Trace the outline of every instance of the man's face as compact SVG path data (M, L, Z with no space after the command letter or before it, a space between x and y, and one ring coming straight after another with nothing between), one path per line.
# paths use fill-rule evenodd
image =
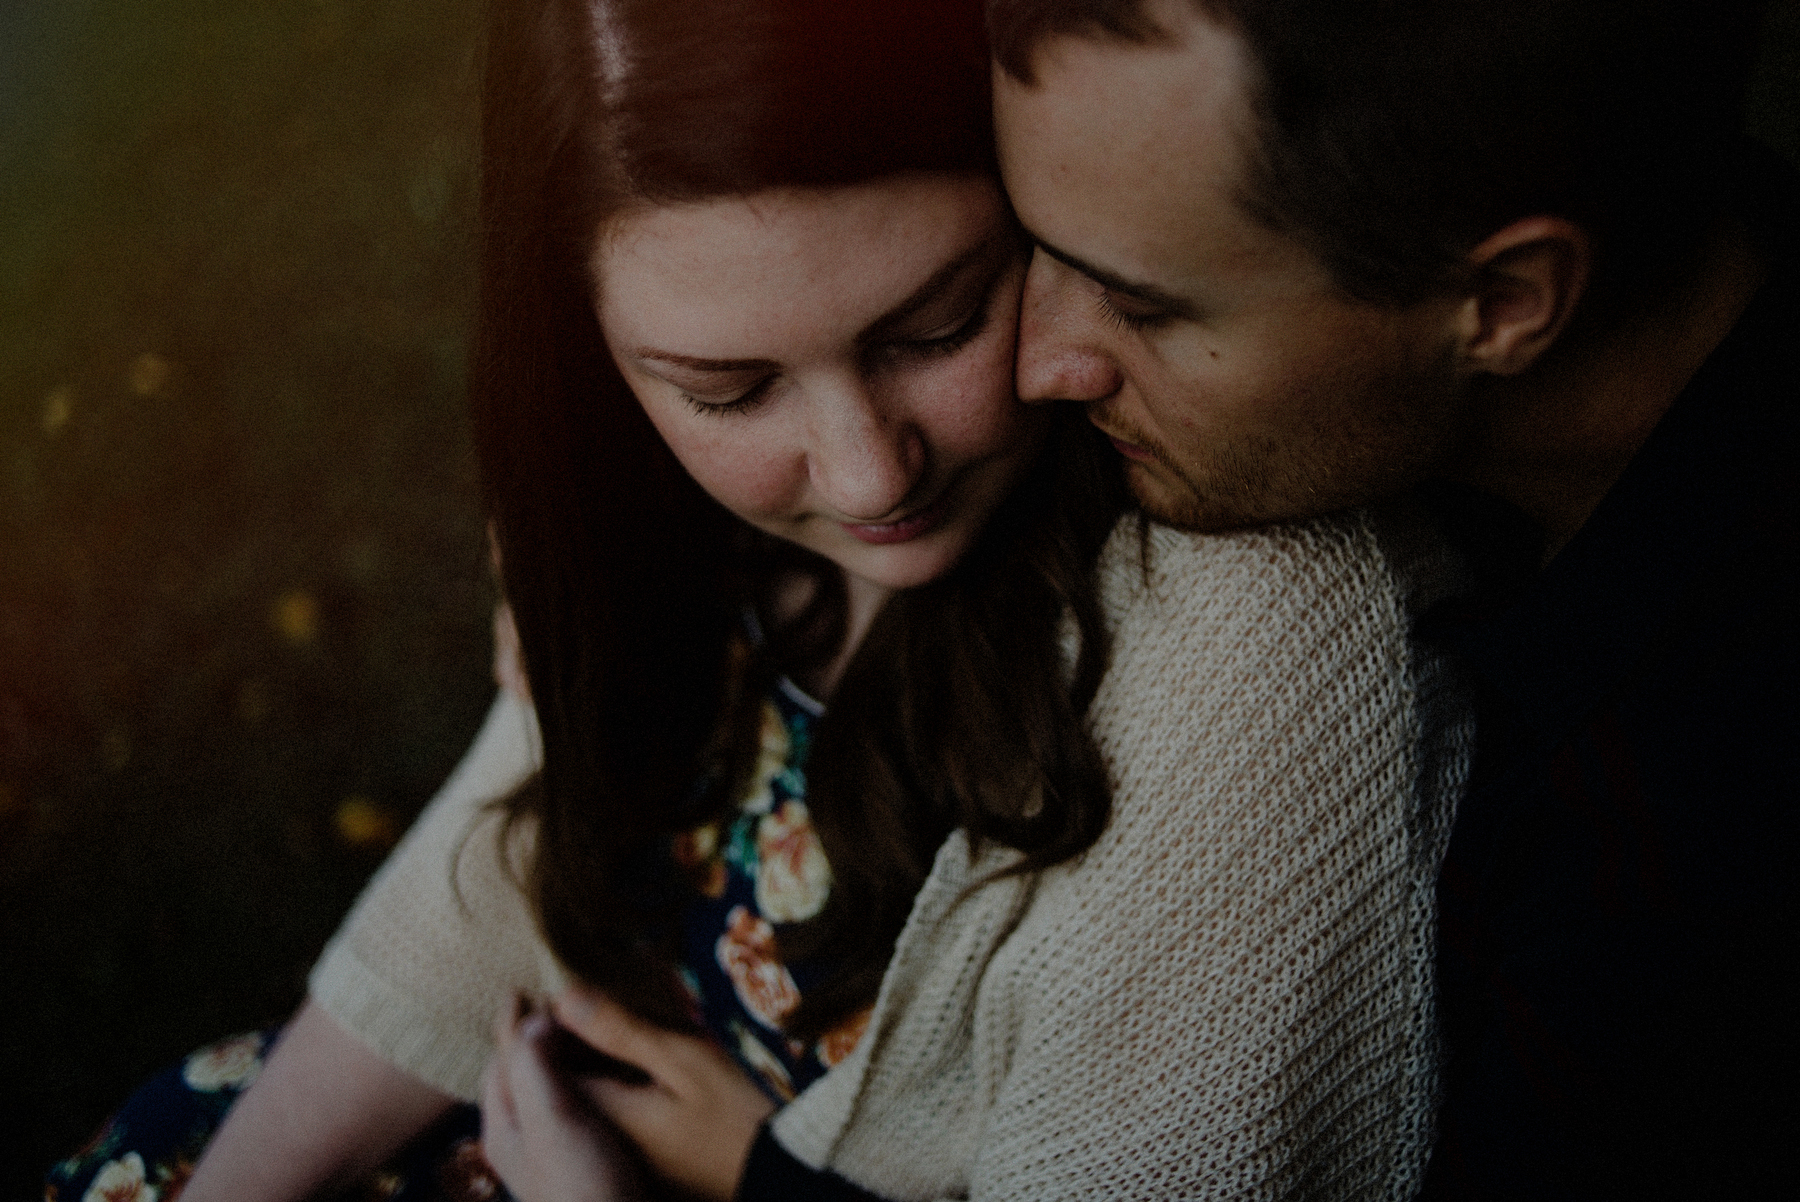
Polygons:
M1049 39L1037 49L1035 86L996 74L996 113L1004 177L1018 214L1038 245L1025 285L1018 370L1019 391L1026 400L1080 400L1125 458L1133 491L1151 516L1186 528L1222 530L1327 512L1405 487L1444 455L1454 436L1457 384L1453 299L1400 308L1363 304L1338 291L1321 261L1297 241L1254 220L1243 211L1245 148L1252 144L1247 85L1253 72L1238 36L1198 14L1190 0L1152 0L1149 12L1174 38L1148 46L1070 35Z

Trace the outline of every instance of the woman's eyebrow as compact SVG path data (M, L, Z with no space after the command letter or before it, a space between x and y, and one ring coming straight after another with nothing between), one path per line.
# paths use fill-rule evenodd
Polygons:
M858 336L858 342L864 344L880 340L894 328L928 305L953 284L958 277L973 265L992 255L999 243L998 237L979 242L940 268L908 297L877 319ZM775 361L766 359L714 359L685 355L649 347L637 347L630 352L634 358L659 362L694 371L720 373L770 370L779 366Z
M778 365L771 359L713 359L691 356L645 347L633 349L633 358L652 360L687 369L705 372L739 372L771 369Z
M973 265L993 256L1004 238L1003 234L978 243L940 268L908 297L869 325L858 337L857 342L864 345L879 341L890 334L893 329L933 302Z

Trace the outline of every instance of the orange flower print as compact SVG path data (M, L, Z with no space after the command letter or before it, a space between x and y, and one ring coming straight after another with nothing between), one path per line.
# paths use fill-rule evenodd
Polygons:
M777 1056L768 1050L764 1044L734 1020L729 1027L737 1041L739 1054L744 1063L753 1066L779 1098L789 1102L796 1096L791 1077Z
M777 957L773 928L766 920L754 916L743 906L734 906L727 916L727 930L718 940L715 953L718 963L732 982L736 993L747 1011L766 1027L779 1032L781 1022L800 1002L799 992L790 974Z
M767 813L773 806L772 782L785 770L792 747L789 733L778 709L772 701L764 700L759 737L759 754L739 809L748 813Z
M161 1171L160 1202L176 1202L184 1191L195 1167L194 1163L184 1157L179 1157L171 1164L164 1167Z
M672 854L677 863L687 874L697 891L709 898L718 898L724 894L728 881L728 871L722 857L717 823L709 823L694 830L676 835L673 841Z
M861 1009L821 1036L816 1045L816 1056L828 1068L834 1067L848 1057L859 1043L867 1029L872 1013L873 1006Z
M109 1156L118 1146L121 1141L121 1134L115 1117L107 1120L84 1145L69 1158L57 1166L56 1173L70 1177L79 1171L82 1162L98 1156Z
M484 1156L478 1139L466 1137L456 1144L438 1170L438 1185L446 1202L488 1202L501 1196L501 1183Z
M83 1198L83 1202L157 1202L159 1192L147 1182L145 1166L140 1154L133 1152L105 1165L96 1176Z
M757 828L758 865L755 897L760 911L770 922L791 923L814 917L824 905L831 888L831 872L805 803L788 799L777 810L760 818Z

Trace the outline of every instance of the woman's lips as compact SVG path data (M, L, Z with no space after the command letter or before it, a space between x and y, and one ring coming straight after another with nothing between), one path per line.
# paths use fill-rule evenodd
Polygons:
M896 522L883 524L863 524L841 523L842 528L856 538L867 543L879 545L906 542L926 534L939 524L948 507L948 493L924 508Z

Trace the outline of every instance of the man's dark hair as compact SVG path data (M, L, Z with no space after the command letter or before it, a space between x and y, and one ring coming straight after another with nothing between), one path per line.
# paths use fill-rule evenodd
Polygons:
M1310 245L1348 293L1374 302L1405 303L1456 287L1465 255L1483 238L1519 218L1544 212L1570 218L1589 232L1597 249L1591 296L1600 304L1658 288L1688 265L1717 215L1739 141L1740 112L1763 6L1758 0L1192 0L1198 8L1245 39L1260 77L1251 100L1257 126L1243 202L1252 215ZM1031 85L1033 52L1044 38L1060 33L1149 44L1167 37L1138 0L988 0L990 34L997 60L1012 77Z

